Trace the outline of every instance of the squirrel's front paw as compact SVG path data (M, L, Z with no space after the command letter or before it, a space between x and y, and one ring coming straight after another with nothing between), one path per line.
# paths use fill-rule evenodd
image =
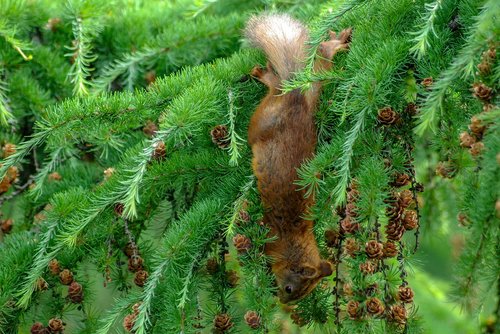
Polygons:
M330 41L322 42L319 47L319 52L324 58L330 59L334 56L336 52L340 50L344 50L348 49L351 38L352 32L352 28L348 28L341 31L338 36L334 31L330 31L329 36L330 34Z
M259 66L255 66L251 71L250 75L256 78L260 81L265 84L270 88L276 88L279 86L280 80L273 70L270 63L268 61L266 68L263 68Z

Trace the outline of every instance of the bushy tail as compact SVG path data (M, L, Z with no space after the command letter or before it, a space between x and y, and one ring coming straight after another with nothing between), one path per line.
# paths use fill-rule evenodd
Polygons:
M302 23L285 14L264 14L264 15L252 17L247 24L245 34L254 46L262 49L266 54L275 71L276 71L281 80L288 80L292 74L301 70L304 66L304 61L306 57L306 44L308 37L308 32Z

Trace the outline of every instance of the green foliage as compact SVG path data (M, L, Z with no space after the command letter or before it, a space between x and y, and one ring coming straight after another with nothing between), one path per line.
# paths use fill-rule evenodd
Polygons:
M19 175L0 195L1 215L0 254L0 333L28 332L32 323L60 317L67 323L67 333L121 333L125 316L132 317L134 333L204 333L213 329L215 316L226 312L234 325L227 332L250 332L243 315L252 310L260 316L261 326L252 332L397 333L444 333L440 324L446 321L454 331L466 324L472 333L474 316L485 322L497 301L499 269L499 221L498 217L500 133L498 99L500 72L498 57L486 55L498 49L500 2L492 0L273 1L185 0L176 1L72 0L66 2L3 0L0 9L0 143L3 148L0 175L4 179L17 168ZM260 224L263 212L251 164L251 151L245 139L251 116L266 90L248 75L255 64L266 64L262 54L247 47L240 34L249 16L266 10L286 12L308 23L310 30L310 52L303 70L284 84L284 91L307 90L316 80L325 82L316 114L318 143L316 155L300 167L296 184L317 202L307 216L316 222L314 229L322 255L334 263L335 274L325 280L293 310L277 303L275 281L263 249L269 240L267 227ZM388 214L405 188L419 200L412 209L420 215L419 227L396 243L398 256L371 260L364 249L369 241L385 242L391 220ZM312 66L316 52L331 30L338 32L347 27L354 27L349 51L336 55L332 71L317 73ZM83 304L71 303L66 288L47 266L54 259L73 272L75 280L83 285ZM390 306L398 305L397 290L407 284L415 290L415 303L406 303L407 321L399 327L391 317ZM460 145L460 137L475 115L486 130L474 138L485 146L476 156ZM349 234L341 231L347 203L354 204L359 230ZM133 256L139 255L148 277L143 287L134 282L136 274L126 266ZM366 314L367 299L376 297L386 305L385 318ZM386 106L398 113L399 121L391 125L382 125L377 114ZM223 148L215 145L210 130L224 124L228 131ZM230 242L238 233L251 239L250 250L237 252ZM471 95L472 83L481 83L492 89L488 98ZM346 312L348 301L358 301L364 314L352 320ZM464 314L449 310L441 290L450 290L448 304L462 306ZM325 238L325 232L339 232L339 242L332 248ZM377 270L368 276L359 267L368 261L376 262ZM408 173L410 185L394 186L395 176ZM359 248L352 257L345 249L348 238L356 241ZM434 170L447 165L445 179L435 175ZM237 285L227 277L231 269L240 276ZM12 232L3 227L6 219L13 218ZM48 283L48 291L39 288L41 277ZM430 88L421 83L429 76L434 80ZM417 196L417 181L423 184L425 191ZM455 227L457 214L465 227ZM16 144L15 152L7 152L10 144ZM215 271L208 268L215 260Z

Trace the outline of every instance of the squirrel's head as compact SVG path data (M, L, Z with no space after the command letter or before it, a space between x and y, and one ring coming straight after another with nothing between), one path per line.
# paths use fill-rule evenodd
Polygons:
M316 286L322 278L331 275L333 271L331 263L322 259L317 266L305 265L301 265L296 267L286 266L279 268L275 266L277 263L273 265L273 271L276 276L278 287L278 296L281 302L285 304L295 302L301 299L310 293Z

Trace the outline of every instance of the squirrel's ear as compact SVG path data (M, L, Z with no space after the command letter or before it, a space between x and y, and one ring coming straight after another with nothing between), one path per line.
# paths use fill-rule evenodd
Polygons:
M309 278L313 278L317 276L318 276L318 270L315 268L311 266L307 266L307 265L301 269L301 273L304 277Z
M321 277L330 276L333 272L333 268L332 264L328 261L321 261L320 268L320 275Z

